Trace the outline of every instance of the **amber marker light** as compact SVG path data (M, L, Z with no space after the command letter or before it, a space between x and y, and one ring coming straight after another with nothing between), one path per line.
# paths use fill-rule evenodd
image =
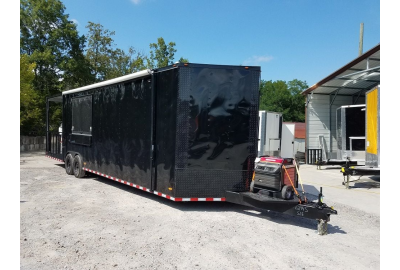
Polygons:
M170 187L167 189L171 191L172 189L172 187Z

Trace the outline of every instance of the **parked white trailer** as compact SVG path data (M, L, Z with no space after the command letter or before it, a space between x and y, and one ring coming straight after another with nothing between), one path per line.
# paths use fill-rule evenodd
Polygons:
M276 112L263 111L259 111L259 126L258 157L269 155L267 156L276 156L276 157L280 156L281 145L282 131L282 113Z
M296 137L296 130L299 124L302 124L300 123L294 123L296 122L291 123L287 122L289 123L282 123L282 130L281 151L281 157L286 158L294 158L297 152L301 152L304 153L305 151L305 139Z

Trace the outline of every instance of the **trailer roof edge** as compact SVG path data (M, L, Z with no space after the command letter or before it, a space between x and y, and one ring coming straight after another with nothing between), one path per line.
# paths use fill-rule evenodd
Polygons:
M144 77L153 73L153 71L149 69L148 69L130 74L112 79L97 83L82 87L70 90L64 91L63 90L62 95L64 95L79 92L91 89L105 86L121 82L128 80L137 78Z

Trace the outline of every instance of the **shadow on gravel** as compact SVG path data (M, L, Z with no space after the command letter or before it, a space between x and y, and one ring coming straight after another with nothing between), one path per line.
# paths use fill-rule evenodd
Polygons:
M357 188L371 189L372 188L380 188L380 182L355 182L353 186L351 187L352 189Z
M363 189L373 189L377 188L378 190L380 187L380 176L359 176L361 177L355 176L358 178L349 181L350 185L352 183L355 183L351 186L350 187L350 189L362 188ZM341 183L344 184L345 182Z
M277 212L239 205L228 202L175 202L148 192L134 188L118 182L105 178L89 173L85 177L85 178L94 180L120 189L131 193L136 196L140 196L147 199L163 204L181 211L188 211L192 212L196 211L201 212L234 212L264 219L280 224L285 224L302 227L314 230L316 231L317 227L317 221L300 217L291 216ZM346 234L340 227L332 225L328 223L328 233L333 234L337 233ZM316 197L310 194L309 197Z

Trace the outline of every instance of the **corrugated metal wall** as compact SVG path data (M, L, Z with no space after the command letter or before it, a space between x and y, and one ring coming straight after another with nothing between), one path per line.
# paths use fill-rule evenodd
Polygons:
M352 105L353 101L352 96L343 96L337 95L331 107L331 119L329 118L330 100L334 96L314 94L311 96L309 93L308 98L309 102L307 106L306 125L306 139L307 149L320 149L319 135L323 135L326 143L326 151L334 153L328 157L331 158L336 158L335 154L337 149L336 140L336 109L341 106L346 105ZM365 104L365 97L360 97L357 102L357 104Z

